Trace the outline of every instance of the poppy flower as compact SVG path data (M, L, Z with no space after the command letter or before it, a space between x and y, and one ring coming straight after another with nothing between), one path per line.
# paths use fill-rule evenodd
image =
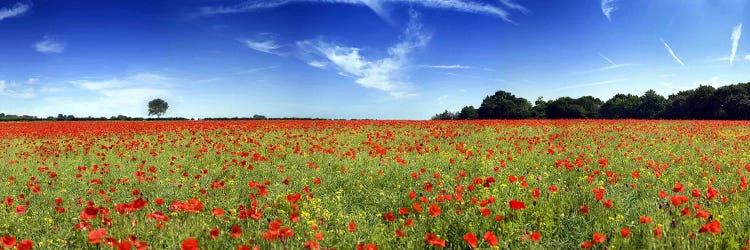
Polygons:
M515 200L510 200L509 202L509 206L514 210L518 210L526 208L524 202Z
M105 237L107 232L106 229L100 228L101 229L97 229L90 232L88 236L88 242L91 244L97 244L102 242L102 238L104 238Z
M652 222L652 219L650 217L644 216L640 216L639 221L642 224L647 224Z
M684 185L678 182L678 184L677 182L673 188L673 192L683 192L684 190Z
M581 245L581 248L586 249L590 249L593 245L592 243L588 241L584 241Z
M230 233L230 237L236 238L240 238L240 237L242 233L242 229L236 224L232 226Z
M471 232L467 232L463 237L464 241L472 248L476 248L477 246L477 237Z
M425 238L425 242L430 245L438 247L445 247L446 241L443 239L441 239L436 235L432 233L426 233Z
M399 237L404 237L405 235L404 231L400 229L396 229L395 232L395 234Z
M357 225L354 221L350 221L348 225L348 231L350 232L354 232L356 230L357 226Z
M215 239L219 235L220 231L219 231L218 227L215 227L210 230L209 235L211 239Z
M498 244L498 240L494 233L490 232L492 231L487 231L484 235L483 237L487 243L488 242L491 246L495 246Z
M429 213L431 217L435 217L440 215L441 214L441 210L439 206L438 205L433 203L429 207Z
M613 203L611 199L609 199L605 201L602 204L604 207L608 209L612 207L613 205Z
M199 242L194 238L188 238L181 243L181 250L198 250L199 248Z
M624 238L628 238L630 236L631 232L629 228L622 228L620 231L621 236Z
M596 189L592 189L592 191L595 195L596 202L597 201L599 201L603 199L604 193L606 193L606 190L604 189L598 189L594 188Z
M556 193L558 190L558 188L554 185L550 185L548 189L551 193Z
M721 232L721 227L720 223L716 220L712 220L712 221L707 223L703 226L700 228L699 232L708 232L712 234L716 234Z
M1 238L0 239L4 248L13 248L16 244L17 241L15 237L10 235L6 235Z
M529 237L532 241L539 242L541 240L541 236L540 232L536 231L533 231L529 236Z
M16 246L16 250L29 250L33 248L33 243L32 241L28 239L24 239Z
M594 232L592 238L592 242L593 244L597 244L604 243L606 240L606 236L601 234L597 232Z
M584 215L589 213L590 210L588 206L582 205L584 206L580 206L578 210L580 212L578 213L584 214Z
M658 238L657 239L661 237L663 232L661 228L659 227L655 227L654 229L653 227L654 238Z

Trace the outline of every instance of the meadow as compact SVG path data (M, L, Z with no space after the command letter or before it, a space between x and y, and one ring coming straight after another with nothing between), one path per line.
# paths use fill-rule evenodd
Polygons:
M510 120L502 121L221 121L127 122L34 122L0 123L0 223L0 240L4 248L69 249L421 249L439 248L524 249L747 249L750 245L750 197L747 190L750 167L750 122L726 121L552 120Z

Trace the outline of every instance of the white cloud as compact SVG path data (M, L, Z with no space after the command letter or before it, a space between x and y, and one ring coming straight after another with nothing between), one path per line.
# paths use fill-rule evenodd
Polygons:
M500 0L501 3L506 7L510 9L517 10L525 14L527 14L531 12L525 7L519 4L514 2L511 0Z
M310 66L321 69L325 69L327 67L328 63L324 61L311 61L307 63Z
M420 65L418 66L424 68L443 69L470 69L473 67L461 65Z
M97 80L79 80L69 81L68 87L45 88L41 90L48 95L42 100L48 104L39 107L35 110L34 114L51 115L61 113L88 116L113 116L117 115L140 116L147 116L146 103L153 98L162 98L168 101L175 99L171 92L175 79L158 74L150 73L142 73L125 77ZM61 92L67 92L69 87L73 91L83 91L84 95L57 95Z
M22 15L28 11L31 7L31 5L23 3L17 3L11 7L8 7L0 8L0 21L7 18L17 17Z
M661 41L667 50L670 55L674 58L676 62L683 66L685 66L685 65L675 53L669 45L662 39Z
M12 87L15 89L11 89L11 88L7 82L3 80L0 80L0 96L8 96L18 98L28 99L34 97L34 89L32 88L19 89L16 87ZM18 85L11 82L10 85Z
M281 53L277 51L275 50L277 50L282 47L282 46L277 43L276 41L272 40L254 40L246 39L241 41L244 45L251 49L262 52L267 53L278 55L281 55Z
M408 83L404 81L402 74L405 67L408 63L408 55L414 50L425 46L431 36L421 33L422 26L418 19L418 15L415 11L410 11L410 20L400 42L388 48L388 57L377 60L369 59L360 54L361 49L354 47L348 47L327 43L319 40L315 41L301 41L297 43L300 48L309 53L313 53L323 57L333 66L341 71L341 75L349 75L356 78L355 82L363 87L376 89L387 92L392 96L399 98L414 96L415 95L404 90Z
M36 51L42 53L60 53L64 50L64 46L62 43L54 41L47 37L44 37L44 39L35 43L33 46Z
M749 61L750 61L750 55L746 55L744 58L744 60Z
M254 68L249 69L234 73L236 75L240 75L256 73L256 72L270 70L275 69L281 67L277 65L273 65L275 66L271 66Z
M616 8L615 4L617 0L601 0L601 10L608 20L611 21L611 13L616 10L617 10L617 6Z
M695 87L702 86L700 85L708 86L712 86L716 88L722 86L719 81L719 76L714 76L709 80L696 81L694 84Z
M367 7L371 9L381 17L386 16L384 9L383 4L397 4L413 6L421 6L427 8L449 10L470 13L483 14L498 17L508 22L512 22L509 18L509 13L504 9L494 5L476 2L469 0L366 0L269 0L265 1L245 1L235 5L203 7L200 11L202 15L208 15L225 14L247 12L275 8L290 4L305 3L347 4ZM523 12L526 9L522 6L507 0L502 0L503 4L508 8L518 10Z
M730 38L732 42L731 54L730 55L729 59L730 65L733 65L739 43L740 37L741 39L742 27L742 23L741 23L734 27L732 34Z
M36 83L41 79L37 77L32 77L28 79L27 82L27 83L31 84L35 84Z
M580 84L565 86L557 89L557 90L572 89L586 87L590 87L610 84L625 81L629 79L616 79L614 80L608 80L595 82Z

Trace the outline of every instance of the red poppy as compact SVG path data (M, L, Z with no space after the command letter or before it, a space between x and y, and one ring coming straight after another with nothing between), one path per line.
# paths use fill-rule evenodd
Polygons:
M559 190L558 189L555 185L550 185L550 187L548 188L551 193L555 193Z
M219 235L220 231L219 231L218 227L214 227L214 228L210 230L209 235L211 239L215 239Z
M498 244L498 240L496 236L491 231L487 231L484 235L483 237L491 246L495 246Z
M536 231L533 231L529 236L529 237L532 241L539 242L541 240L541 236L540 232Z
M510 200L509 202L509 206L514 210L518 210L526 208L524 202L515 200Z
M655 227L654 229L653 227L654 238L658 238L657 239L661 237L663 232L661 228L659 227Z
M199 248L199 242L194 238L188 238L181 243L181 250L198 250Z
M405 227L410 227L414 225L413 219L409 218L411 219L407 219L404 224Z
M13 248L16 244L17 241L15 237L10 235L5 235L7 236L3 236L0 240L1 241L4 248Z
M477 246L477 237L471 232L467 232L463 237L464 241L472 248L476 248Z
M683 192L684 190L684 185L678 182L679 183L676 183L673 189L673 192Z
M396 229L395 232L395 234L399 237L404 237L405 235L404 231L400 229Z
M354 232L356 229L357 225L354 221L350 221L348 225L348 231L350 232Z
M235 224L235 225L232 226L230 233L230 237L236 238L240 238L243 231L242 230L239 226Z
M622 228L620 231L622 237L624 238L628 238L630 236L631 232L629 228Z
M592 191L595 195L596 202L597 201L599 201L603 199L604 193L606 193L606 190L604 189L598 189L594 188L596 189L592 189Z
M593 232L592 240L593 244L597 244L604 243L606 240L606 236L601 234L597 232L595 232L594 234Z
M532 197L533 199L537 199L540 195L540 192L538 188L534 188L533 190L532 188Z
M33 248L33 243L32 241L28 239L24 239L16 246L16 250L29 250Z
M584 214L588 214L590 210L588 206L582 205L584 206L580 206L578 210L580 212L578 213Z
M310 250L320 249L320 246L318 242L314 240L310 240L304 244L305 249L312 249Z
M376 250L378 249L376 245L374 244L369 244L361 243L356 246L356 250Z
M586 241L581 244L581 248L585 249L589 249L594 245L591 242L587 241Z
M106 229L100 228L101 229L97 229L90 232L88 236L88 242L92 244L97 244L102 242L102 238L104 238L105 237L107 232Z
M427 233L425 236L425 242L430 245L435 246L441 247L445 247L446 241L443 239L441 239L437 236L436 235L431 233Z
M440 215L441 214L441 210L439 206L438 205L433 203L429 207L429 213L431 217L435 217Z
M612 207L613 205L613 203L611 199L609 199L605 201L602 204L604 207L608 209Z
M393 221L395 220L395 217L392 212L388 212L385 216L384 214L383 217L384 220Z
M716 220L712 220L712 221L707 223L703 226L701 227L699 232L708 232L712 234L716 234L721 232L721 227L720 223Z
M640 216L639 221L642 224L647 224L652 222L652 219L650 217L644 216Z

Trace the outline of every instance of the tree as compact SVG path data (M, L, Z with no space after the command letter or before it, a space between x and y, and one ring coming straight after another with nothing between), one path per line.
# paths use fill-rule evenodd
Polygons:
M530 102L524 98L517 97L509 92L501 91L497 91L494 95L485 97L478 111L479 119L522 119L531 117L531 111L532 107Z
M432 117L431 120L455 120L458 116L458 114L447 110L446 109L443 113L437 114Z
M479 116L478 111L472 106L466 106L462 108L458 115L458 119L465 120L473 119L477 119Z
M532 110L532 117L537 118L546 118L546 111L547 103L544 99L543 96L539 96L535 102L533 107Z
M159 98L152 100L148 103L148 109L149 113L148 114L149 116L153 115L157 115L158 119L159 118L166 112L169 107L168 103L165 101Z
M744 119L742 120L750 119L750 83L739 83L741 84L723 86L718 88L715 93L715 97L719 102L723 114L722 118L729 119Z
M582 114L583 118L598 118L599 116L600 107L603 105L603 102L599 99L592 96L582 96L574 101L584 109Z
M641 103L639 107L637 108L638 112L637 118L649 119L653 119L658 117L662 111L666 108L667 103L667 99L663 96L660 95L653 90L649 89L640 97Z
M638 96L630 94L617 94L608 100L601 106L600 115L603 118L615 119L632 118L637 118L639 113L639 108L641 104L641 100Z

